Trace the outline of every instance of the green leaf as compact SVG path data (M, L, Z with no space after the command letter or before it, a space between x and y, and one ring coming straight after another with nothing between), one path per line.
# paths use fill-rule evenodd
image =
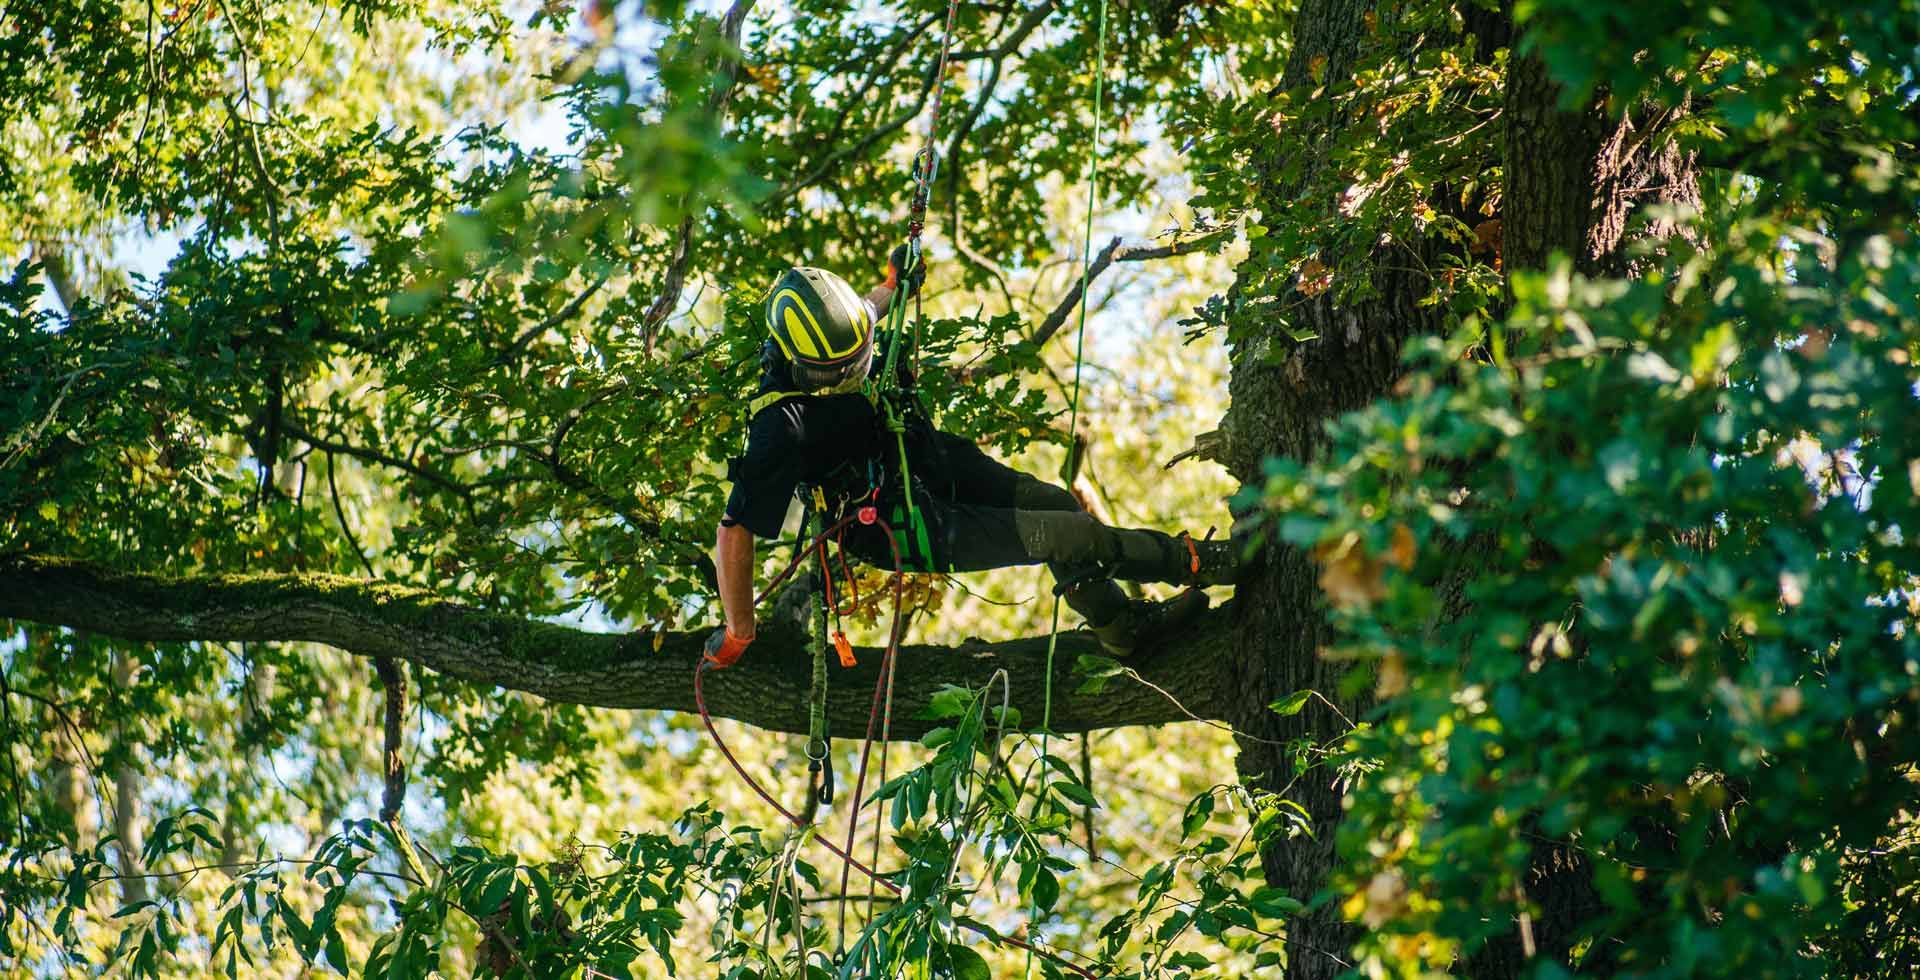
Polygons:
M1075 803L1088 807L1098 807L1098 803L1093 793L1077 781L1058 780L1049 784L1050 789L1057 794Z
M330 967L344 976L350 976L350 965L344 943L338 929L330 929L327 933L325 943L325 955L327 962Z
M1197 797L1189 803L1182 820L1182 837L1184 838L1191 835L1206 825L1215 809L1214 795L1210 792Z
M1300 712L1306 704L1313 696L1314 692L1310 690L1300 690L1282 699L1274 702L1269 705L1270 710L1282 716L1291 716Z
M1035 910L1044 915L1050 913L1058 902L1060 892L1058 880L1051 871L1042 866L1035 870L1031 884L1030 893Z
M975 693L967 688L950 685L943 685L931 696L922 716L934 720L958 718L966 714L975 699Z
M953 980L992 980L992 973L985 959L977 952L969 948L957 945L949 945L946 950L953 972Z
M1248 902L1255 912L1269 918L1282 918L1292 916L1305 908L1303 903L1278 889L1264 885L1255 889Z

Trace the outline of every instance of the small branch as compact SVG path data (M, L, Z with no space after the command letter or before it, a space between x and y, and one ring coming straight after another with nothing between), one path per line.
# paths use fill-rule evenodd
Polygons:
M406 767L402 751L402 728L406 698L406 676L393 658L385 656L373 657L375 670L383 687L384 699L384 758L383 791L380 818L384 823L395 824L404 802L407 783Z
M865 104L868 97L881 78L890 76L909 47L942 18L943 14L937 12L925 18L910 30L903 33L877 61L875 67L864 76L861 82L843 102L832 124L827 127L817 145L825 147L836 145L854 108Z
M1083 289L1116 262L1141 262L1194 253L1211 247L1223 241L1233 233L1231 226L1212 230L1191 238L1157 246L1123 245L1123 238L1116 236L1102 250L1091 264L1083 277L1076 279L1068 293L1029 338L1037 346L1044 345L1064 324L1083 298Z
M956 200L961 172L959 164L961 148L994 95L1004 67L1004 62L1042 24L1055 8L1055 0L1045 0L1030 11L999 46L987 53L993 64L977 98L955 129L946 149L947 179L947 192L950 200Z
M607 273L592 283L555 313L524 331L512 341L497 359L497 363L504 365L516 359L533 340L550 330L557 328L575 317L584 305L608 283L612 275Z
M680 204L688 210L677 229L674 248L659 295L642 316L641 329L645 344L650 354L655 332L677 305L683 291L688 262L690 258L694 218L690 200L683 198ZM721 33L731 48L724 58L714 89L709 95L707 107L710 114L722 120L741 74L742 62L738 54L741 32L746 19L756 0L737 0L721 21Z
M472 493L472 488L444 475L417 465L403 458L378 450L325 439L314 434L290 420L282 419L281 428L288 434L326 453L345 455L397 469L440 487L464 498Z
M327 481L334 510L341 530L370 581L378 578L371 564L348 523L335 477L335 458L333 454L327 453Z
M1091 792L1093 784L1091 753L1090 745L1092 734L1088 733L1080 737L1080 776L1082 784ZM1094 814L1095 806L1090 803L1083 808L1084 829L1086 836L1086 848L1089 856L1098 854Z
M850 146L832 154L811 172L770 198L766 210L770 212L775 208L784 204L800 192L820 181L846 160L863 153L882 138L900 130L921 114L936 83L935 65L929 64L923 78L921 87L913 103L906 109Z

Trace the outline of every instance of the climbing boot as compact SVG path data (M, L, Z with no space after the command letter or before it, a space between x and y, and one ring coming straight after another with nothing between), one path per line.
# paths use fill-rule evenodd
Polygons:
M1209 586L1233 584L1238 581L1243 568L1241 543L1230 539L1215 539L1199 540L1184 532L1176 539L1180 547L1180 557L1186 577L1183 581L1194 586Z
M1188 589L1172 599L1162 601L1134 600L1116 617L1102 624L1088 624L1107 654L1119 658L1129 657L1138 649L1157 646L1194 621L1210 605L1207 595L1197 589Z
M1121 554L1113 566L1113 577L1124 581L1155 582L1201 587L1234 584L1241 573L1241 547L1231 540L1202 540L1185 533L1173 537L1159 532L1126 530L1116 533L1121 536Z

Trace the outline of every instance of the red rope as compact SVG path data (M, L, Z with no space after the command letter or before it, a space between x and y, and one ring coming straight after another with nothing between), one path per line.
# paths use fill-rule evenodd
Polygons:
M851 873L855 868L873 882L895 894L902 894L903 889L851 855L869 755L872 747L875 721L881 713L882 697L900 640L903 599L903 574L898 542L888 522L875 518L890 544L895 563L893 620L890 626L888 645L881 661L857 780L853 805L849 812L850 825L845 849L823 836L814 838L844 863L841 893L844 897ZM729 765L757 795L796 828L803 829L808 825L778 801L744 768L718 732L704 698L703 680L711 662L703 657L695 666L693 686L695 703L704 725ZM989 940L1039 955L1075 974L1093 980L1094 974L1056 954L1014 937L990 935L979 928L962 923L964 927ZM808 548L796 549L796 557L756 599L756 605L770 595L795 569L810 549L854 520L850 515L821 533ZM890 722L890 696L885 709Z
M783 806L752 777L734 755L719 734L704 701L702 680L711 662L703 658L695 668L694 679L694 692L696 704L706 728L725 758L754 792L797 828L803 828L807 825L795 814ZM897 894L901 892L901 888L884 878L825 838L817 838L825 848L872 879Z
M754 792L796 827L804 828L807 823L776 800L740 763L718 733L704 699L703 677L711 662L703 657L696 666L694 677L695 702L706 728L725 758ZM893 553L895 568L895 605L888 648L883 655L881 677L897 646L902 602L901 557L890 526L883 520L875 520L887 538ZM856 518L848 515L817 535L807 548L796 549L796 556L782 572L773 578L755 601L756 605L763 601L794 571L811 549L824 549L826 540L840 531ZM847 864L843 871L843 891L848 868L857 868L869 877L897 894L902 890L851 856L851 830L848 847L843 850L824 838L819 841ZM857 820L865 772L865 749L852 811L852 819ZM874 706L869 718L867 749L871 746L872 730L879 712L879 682L877 682Z

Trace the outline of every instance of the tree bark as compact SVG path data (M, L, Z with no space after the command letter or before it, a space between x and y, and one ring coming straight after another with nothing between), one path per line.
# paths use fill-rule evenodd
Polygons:
M1342 695L1340 681L1348 668L1318 655L1333 637L1323 616L1316 570L1305 551L1285 545L1267 549L1252 579L1237 586L1232 658L1243 681L1228 715L1240 737L1239 774L1250 788L1281 792L1308 810L1314 834L1271 846L1261 855L1268 882L1311 905L1288 927L1286 976L1300 980L1330 978L1343 973L1357 932L1338 912L1339 901L1312 903L1335 863L1334 835L1342 810L1335 772L1324 768L1296 771L1285 746L1290 739L1324 739L1337 732L1331 713L1318 705L1284 718L1267 705L1296 691L1311 689L1337 703L1347 717L1358 718L1372 706L1369 692ZM1324 422L1383 396L1400 373L1399 353L1406 337L1440 330L1439 311L1418 305L1431 283L1402 258L1371 270L1376 297L1356 304L1336 305L1328 295L1287 297L1296 329L1303 326L1318 336L1296 343L1280 322L1246 339L1234 350L1230 409L1222 423L1226 465L1239 481L1258 485L1268 456L1312 460L1325 452ZM1322 85L1337 86L1345 80L1369 35L1367 23L1372 4L1355 0L1307 0L1295 20L1294 45L1279 88L1299 90L1318 72ZM1319 155L1317 134L1289 134L1253 161L1255 172L1279 173L1286 163L1304 164L1304 182L1333 164ZM1275 180L1262 209L1271 215L1293 208L1299 189Z
M1309 811L1314 835L1270 847L1262 856L1268 882L1303 900L1322 899L1289 925L1287 977L1319 980L1343 973L1358 927L1341 919L1338 897L1321 894L1338 857L1333 843L1342 811L1335 773L1324 769L1295 770L1284 746L1290 740L1332 735L1328 712L1278 717L1266 705L1305 688L1331 698L1348 717L1359 718L1373 706L1367 687L1343 696L1340 682L1347 669L1317 655L1333 638L1322 614L1315 566L1299 548L1272 547L1236 595L1231 660L1243 679L1228 717L1241 736L1240 775L1248 787L1282 792ZM1407 339L1445 329L1440 309L1419 305L1433 285L1427 275L1408 267L1437 268L1440 245L1404 242L1382 247L1372 268L1341 272L1368 277L1374 290L1363 302L1335 303L1334 292L1283 296L1293 320L1248 332L1234 349L1231 409L1221 425L1224 462L1240 481L1258 484L1266 457L1313 461L1325 451L1324 423L1386 395L1399 376L1399 354ZM1655 202L1698 203L1687 159L1656 132L1672 117L1608 119L1595 104L1573 112L1559 108L1560 91L1537 58L1521 55L1508 62L1502 140L1488 142L1483 167L1506 175L1501 198L1503 269L1541 268L1555 252L1571 256L1582 271L1598 274L1623 268L1621 247L1638 205ZM1475 975L1506 976L1531 953L1565 956L1593 894L1584 865L1563 847L1544 847L1527 882L1531 943L1522 943L1519 929L1462 966ZM1341 86L1368 45L1383 43L1367 23L1392 14L1360 0L1306 0L1295 19L1294 42L1278 91ZM1255 174L1296 173L1296 181L1264 181L1263 212L1277 215L1303 203L1297 197L1325 168L1339 165L1323 154L1338 133L1292 133L1249 161ZM1510 9L1470 12L1463 29L1478 41L1476 57L1488 60L1515 37ZM1374 125L1372 119L1341 116L1331 127ZM1413 263L1388 248L1421 252Z
M326 575L166 576L120 572L62 559L16 554L0 556L0 616L142 641L313 642L369 657L391 657L476 683L523 691L556 701L617 708L695 710L691 677L706 637L705 631L599 634L460 605L427 590ZM1139 653L1128 665L1138 676L1111 678L1102 692L1081 693L1073 668L1078 656L1101 652L1087 632L1062 634L1054 661L1052 723L1059 733L1196 719L1224 720L1238 680L1216 654L1228 642L1229 614L1216 610L1165 648ZM905 645L897 657L893 738L915 740L934 725L916 715L947 684L983 685L1000 669L1008 672L1013 705L1028 725L1039 723L1046 680L1046 636L989 643L975 641L952 647ZM804 636L797 628L768 623L740 665L712 673L704 684L710 712L773 731L806 733L810 665ZM856 739L865 735L881 651L866 647L854 669L834 669L828 706L831 735Z

